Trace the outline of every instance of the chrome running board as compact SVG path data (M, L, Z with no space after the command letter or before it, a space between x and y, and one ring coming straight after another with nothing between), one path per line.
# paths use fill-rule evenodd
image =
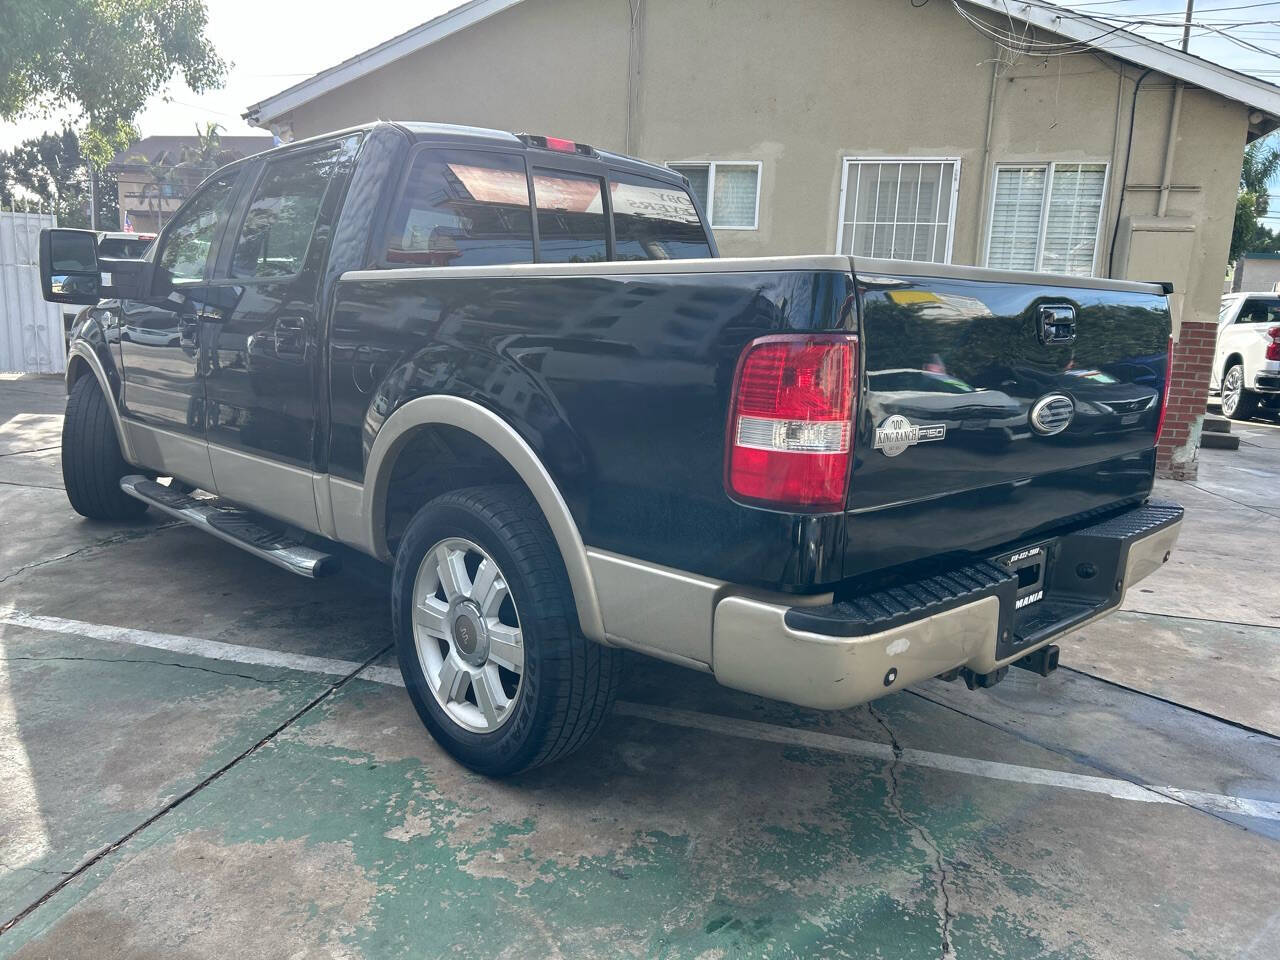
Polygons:
M216 497L196 498L172 489L140 475L128 475L120 481L121 490L171 516L190 524L269 562L300 576L317 578L336 572L341 566L340 558L306 546L300 538L275 523Z

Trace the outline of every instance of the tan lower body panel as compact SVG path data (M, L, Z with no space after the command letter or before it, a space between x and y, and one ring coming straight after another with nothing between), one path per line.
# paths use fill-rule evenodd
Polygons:
M127 419L121 422L131 451L130 464L152 470L161 475L175 477L196 487L212 491L215 485L208 447L202 439L177 433Z
M820 710L852 707L962 666L981 674L991 672L1117 609L1119 602L1089 620L1001 660L995 658L1000 609L998 598L989 597L865 637L834 637L794 630L784 622L788 606L737 596L727 596L715 608L711 663L716 679L725 686ZM1180 521L1131 544L1123 578L1125 591L1164 564L1180 531Z

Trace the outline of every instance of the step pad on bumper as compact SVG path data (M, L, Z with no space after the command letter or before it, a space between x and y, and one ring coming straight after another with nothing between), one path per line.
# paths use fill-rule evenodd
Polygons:
M940 575L818 607L796 607L788 611L784 622L792 629L832 636L853 637L877 633L911 621L919 620L985 597L1006 592L1011 601L1017 589L1017 579L994 563L983 561Z
M340 557L307 546L301 538L274 521L245 510L216 497L198 498L175 490L140 475L129 475L120 480L121 490L169 515L188 523L295 574L310 578L325 576L337 571L341 565Z
M1018 577L993 561L980 561L945 573L820 606L790 608L784 621L791 629L833 637L863 637L926 618L992 595L999 598L1002 612L996 655L1001 659L1030 646L1049 633L1058 632L1120 602L1126 585L1121 581L1130 546L1182 520L1183 507L1170 501L1152 500L1081 529L1055 537L1030 541L1044 543L1051 576L1046 579L1042 602L1017 608Z

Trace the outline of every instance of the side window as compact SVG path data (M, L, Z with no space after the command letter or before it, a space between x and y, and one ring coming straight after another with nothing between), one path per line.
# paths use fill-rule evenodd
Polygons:
M1273 324L1280 323L1280 298L1260 298L1254 297L1247 300L1243 306L1237 318L1236 323L1266 323Z
M438 149L420 151L414 160L403 191L390 218L384 263L395 266L459 266L528 263L533 261L532 219L524 158L516 154Z
M603 200L603 181L596 176L535 168L533 177L539 236L539 258L541 262L571 263L600 262L607 260L607 229Z
M323 149L288 155L269 163L256 188L237 237L232 260L231 276L238 278L267 278L293 276L301 271L328 184L344 155L342 145L335 145Z
M682 187L623 173L615 173L609 178L615 231L615 260L641 260L703 258L711 256L711 248L691 197Z
M175 283L189 283L203 281L214 240L228 213L235 184L239 175L238 169L207 184L194 195L166 232L157 262L167 270Z

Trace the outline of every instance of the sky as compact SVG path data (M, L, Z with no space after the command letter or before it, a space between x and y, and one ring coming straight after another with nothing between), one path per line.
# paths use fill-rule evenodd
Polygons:
M209 36L220 55L231 64L224 88L197 95L178 81L167 92L169 101L156 96L135 123L142 135L194 134L196 125L214 121L224 126L224 135L261 134L266 132L248 125L239 117L246 107L459 5L458 0L312 0L205 0L209 15ZM60 125L55 121L35 120L0 125L0 150Z
M460 4L455 0L267 0L207 0L210 40L231 65L224 88L197 95L178 81L149 104L136 123L142 135L194 133L197 124L221 123L225 135L261 133L239 117L246 107ZM1205 25L1194 29L1189 51L1243 72L1280 84L1280 0L1196 0L1193 19ZM1156 39L1178 42L1185 10L1183 0L1070 0L1062 4L1091 14L1157 21L1130 27ZM0 125L0 150L60 124L56 120L34 120ZM1235 42L1216 32L1225 30L1235 38ZM850 10L856 12L856 2L850 0Z

